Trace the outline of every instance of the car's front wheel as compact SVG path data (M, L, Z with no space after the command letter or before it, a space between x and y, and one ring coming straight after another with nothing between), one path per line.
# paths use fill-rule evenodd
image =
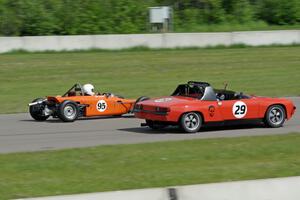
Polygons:
M79 109L77 105L78 104L72 101L66 100L59 105L58 112L58 116L62 121L67 122L71 122L75 121L78 117L79 113Z
M200 114L195 112L189 112L184 114L183 114L180 120L179 124L183 131L187 132L188 133L196 133L201 128L202 124L202 118Z
M270 106L267 111L265 117L265 124L269 127L276 128L280 127L284 124L286 117L286 113L284 108L280 105L272 105L274 106Z

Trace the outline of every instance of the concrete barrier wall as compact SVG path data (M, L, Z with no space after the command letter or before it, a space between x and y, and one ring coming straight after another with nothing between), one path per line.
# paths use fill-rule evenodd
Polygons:
M218 183L198 185L187 186L179 187L177 189L178 196L178 200L197 200L201 199L210 200L295 200L300 199L300 177L292 177L290 178L284 178L272 179L258 180L242 181L223 183Z
M243 44L255 46L263 45L278 44L286 45L289 44L299 44L300 42L300 30L288 30L284 31L265 31L245 32L235 32L233 33L232 42L234 44Z
M28 200L169 200L168 196L164 189L157 189L155 188L153 189L130 190L112 192L92 193L87 194L67 195L59 196L45 197L39 198L25 199ZM21 200L23 199L18 199Z
M49 197L26 199L29 200L83 200L81 199L90 200L97 200L101 199L106 200L179 200L250 200L300 200L300 176L296 177L280 178L258 180L242 181L219 183L205 184L185 186L178 186L170 188L161 188L147 189L133 190L110 192L95 193L74 195L57 196Z
M286 31L260 31L238 32L205 33L176 33L154 34L134 34L106 35L62 36L38 36L16 37L0 37L0 53L8 52L14 50L41 51L45 51L49 50L53 51L70 50L104 49L121 49L142 46L152 48L165 48L188 47L201 47L221 45L227 46L237 44L244 44L252 46L279 44L300 44L300 30L288 30Z

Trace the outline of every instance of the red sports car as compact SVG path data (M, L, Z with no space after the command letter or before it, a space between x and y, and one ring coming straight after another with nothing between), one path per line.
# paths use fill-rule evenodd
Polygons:
M215 123L225 124L227 122L240 122L250 120L262 120L267 126L275 128L280 127L284 124L285 120L289 120L295 112L296 108L292 101L282 98L275 98L251 96L224 89L213 89L209 83L190 81L188 83L179 85L172 95L165 97L145 100L140 102L135 105L134 112L137 118L145 119L146 121L145 125L151 128L156 129L169 125L179 125L185 132L192 133L199 131L202 125L206 124Z

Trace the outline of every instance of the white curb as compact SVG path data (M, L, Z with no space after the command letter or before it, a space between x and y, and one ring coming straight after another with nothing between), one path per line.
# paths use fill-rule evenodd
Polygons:
M73 195L55 196L49 197L31 198L25 200L300 200L300 176L295 177L267 179L244 181L228 182L220 183L204 184L185 186L180 186L172 187L172 189L160 188L143 189L95 193Z

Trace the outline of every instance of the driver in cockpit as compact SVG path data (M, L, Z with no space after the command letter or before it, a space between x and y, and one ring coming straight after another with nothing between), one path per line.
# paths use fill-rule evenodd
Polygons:
M112 97L115 95L111 93L102 93L102 94L99 92L95 93L94 88L95 87L91 84L84 84L82 88L85 96L101 96Z
M95 94L94 90L94 86L91 84L85 84L84 86L83 84L83 89L84 95L89 96L94 96Z

